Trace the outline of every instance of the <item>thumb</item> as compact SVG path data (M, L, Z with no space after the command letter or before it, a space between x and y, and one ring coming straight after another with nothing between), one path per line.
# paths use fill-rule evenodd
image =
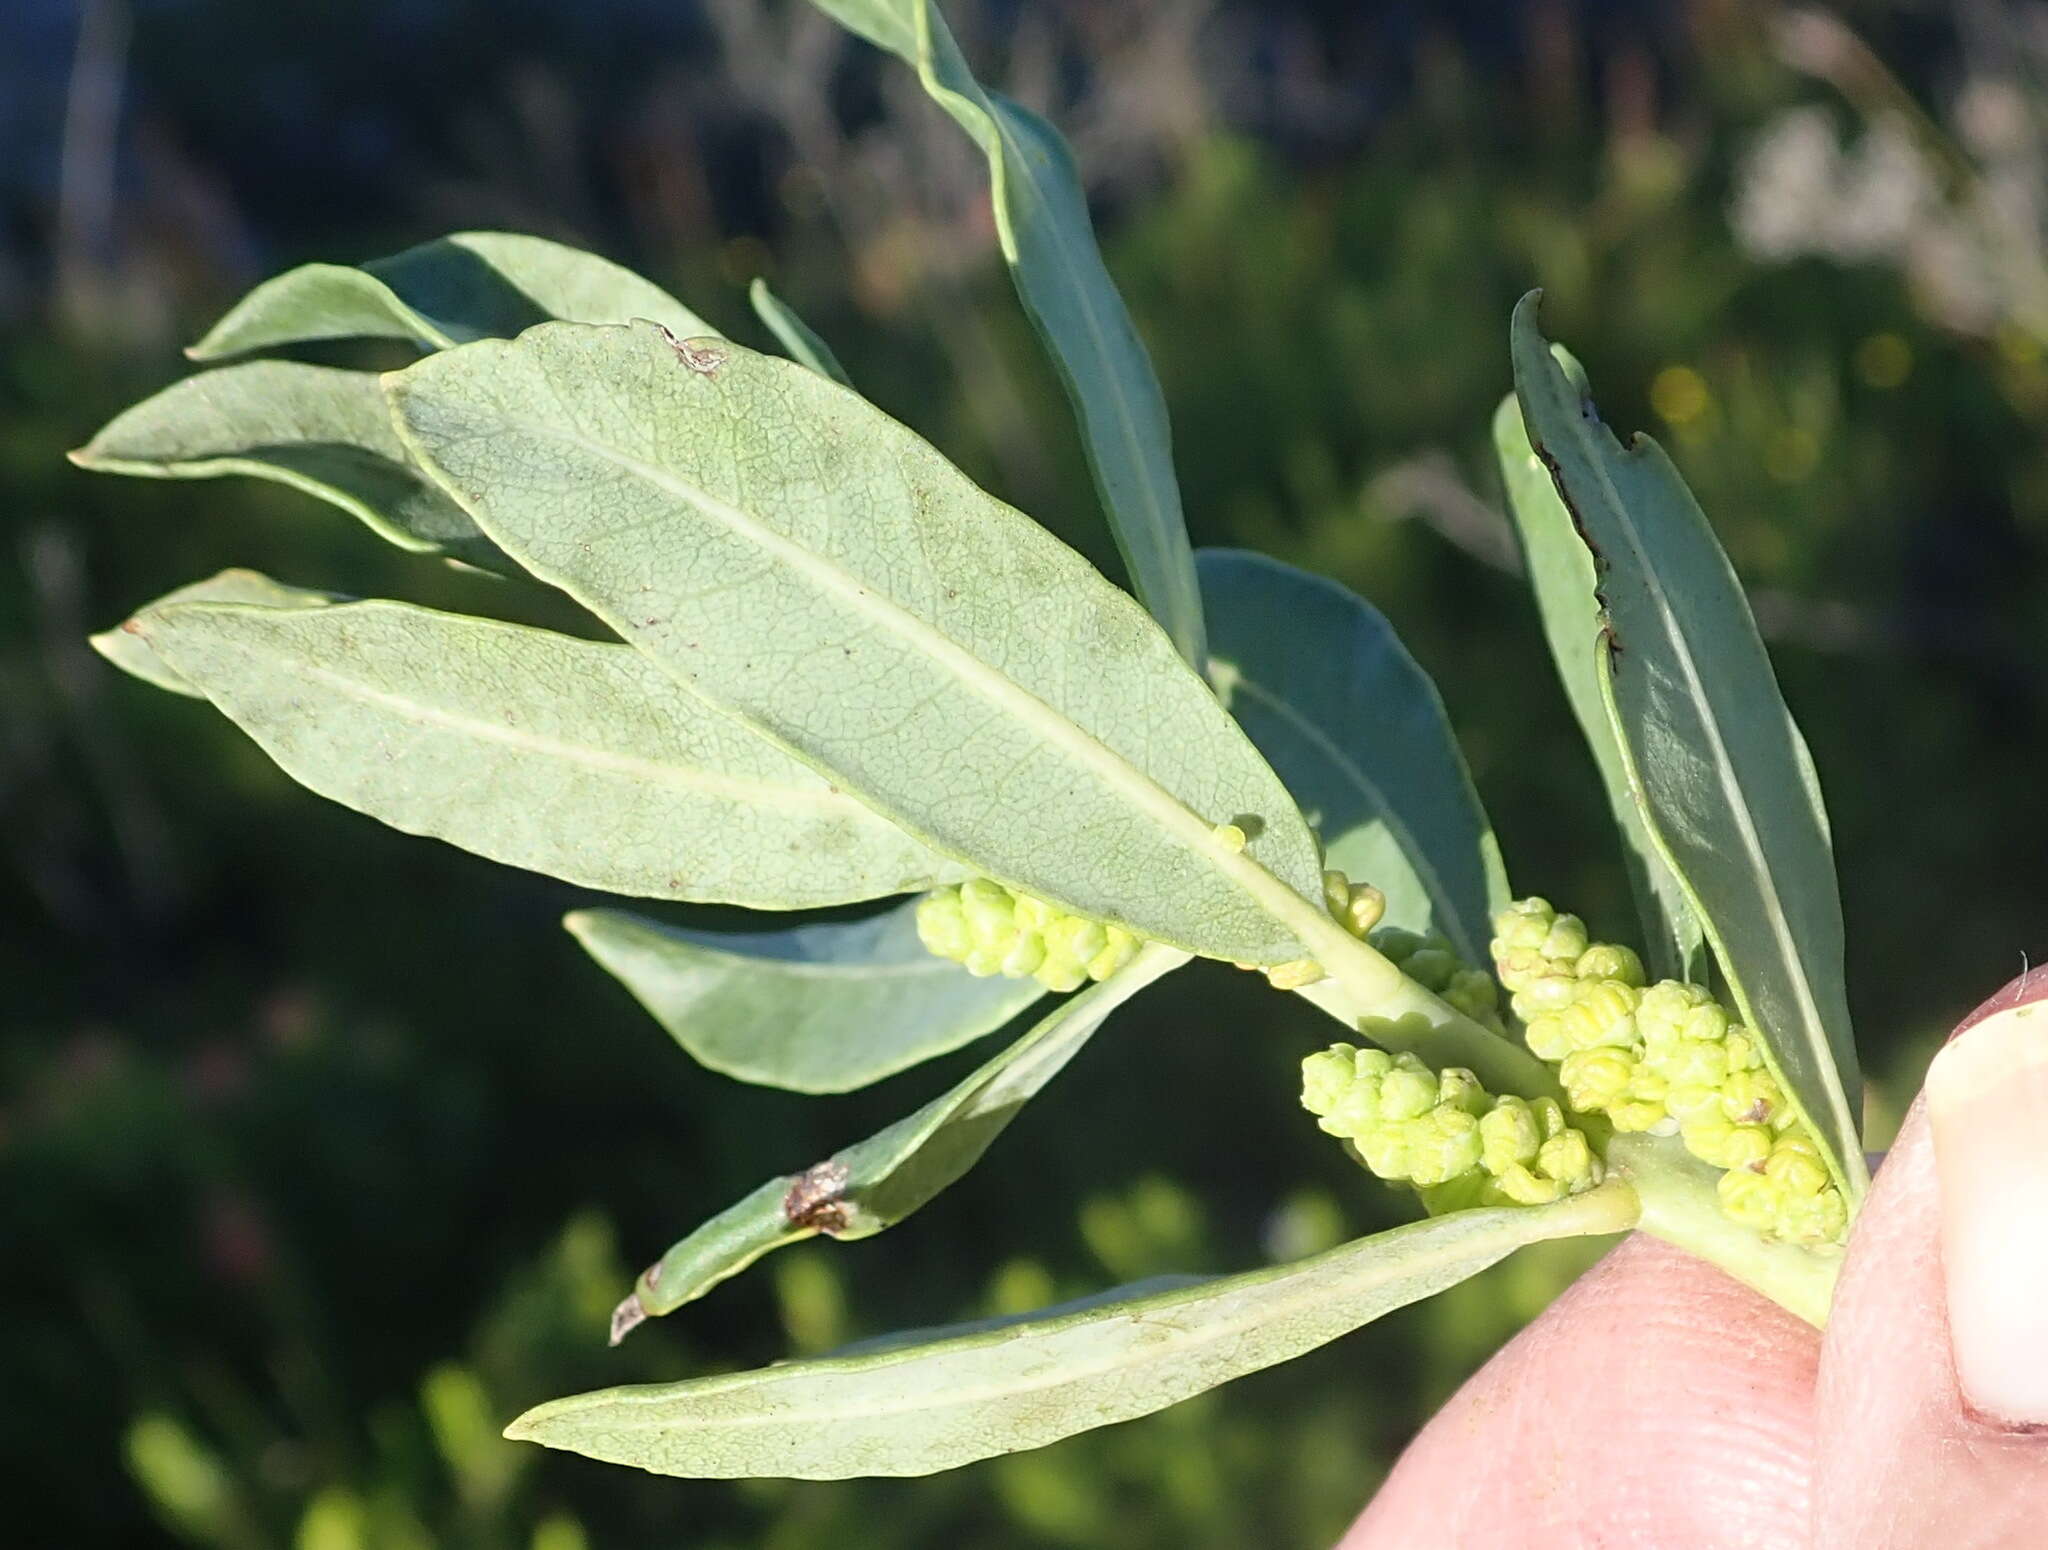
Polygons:
M1826 1334L1816 1395L1816 1431L1823 1442L1815 1477L1815 1543L1877 1547L1940 1544L1947 1550L2039 1544L2048 1513L2048 968L2023 976L1969 1016L1930 1068L1925 1086L1857 1221Z
M1420 1433L1338 1550L1585 1545L1722 1547L1788 1544L1807 1517L1817 1336L1811 1327L1720 1272L1653 1238L1630 1236L1487 1364Z

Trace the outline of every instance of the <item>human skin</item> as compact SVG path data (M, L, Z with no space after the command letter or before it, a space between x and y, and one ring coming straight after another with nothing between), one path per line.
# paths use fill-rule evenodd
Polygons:
M2048 965L2009 984L1965 1019L1934 1065L1856 1221L1825 1334L1678 1249L1638 1234L1626 1240L1468 1382L1418 1436L1341 1543L1340 1550L1614 1547L1782 1547L1974 1550L2048 1546L2048 1258Z

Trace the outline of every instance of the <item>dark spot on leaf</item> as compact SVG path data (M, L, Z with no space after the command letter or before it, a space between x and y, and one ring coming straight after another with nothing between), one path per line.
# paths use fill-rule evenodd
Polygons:
M680 339L664 325L657 325L662 336L684 366L693 371L708 376L713 375L728 360L727 351L713 341Z
M796 1177L783 1200L783 1213L791 1226L831 1234L840 1231L849 1223L849 1212L843 1197L850 1175L847 1164L836 1160L829 1160L814 1166Z

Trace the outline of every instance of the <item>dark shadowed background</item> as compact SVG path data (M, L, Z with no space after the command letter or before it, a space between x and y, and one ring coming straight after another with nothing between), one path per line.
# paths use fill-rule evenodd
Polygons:
M995 260L981 168L911 79L797 5L726 0L0 0L0 1441L13 1543L367 1549L431 1546L1316 1546L1335 1532L1427 1410L1577 1269L1583 1250L1535 1253L1318 1354L1151 1419L923 1482L703 1484L658 1480L496 1440L521 1406L573 1388L752 1364L888 1328L1019 1308L1164 1270L1228 1270L1304 1253L1402 1214L1297 1109L1294 1065L1330 1026L1226 968L1195 967L1121 1015L958 1188L884 1239L794 1250L607 1353L603 1319L636 1267L728 1199L895 1118L972 1065L976 1051L837 1100L752 1090L693 1067L557 926L577 891L381 829L294 787L217 715L118 677L83 642L140 601L232 563L347 592L456 603L472 585L275 486L93 479L61 459L115 410L182 373L177 352L251 282L307 258L358 261L460 227L509 227L577 241L642 269L741 340L765 345L742 294L763 273L835 344L867 394L1106 566L1115 566L1061 398ZM1253 545L1339 577L1388 611L1441 684L1516 879L1618 934L1631 919L1603 809L1518 581L1486 445L1514 298L1543 284L1549 328L1585 359L1611 422L1659 434L1684 468L1740 568L1823 775L1843 871L1852 994L1881 1138L1946 1023L2047 948L2038 816L2048 721L2047 5L1906 0L1823 13L1753 1L957 0L946 8L983 75L1053 115L1076 144L1111 261L1163 377L1196 541Z

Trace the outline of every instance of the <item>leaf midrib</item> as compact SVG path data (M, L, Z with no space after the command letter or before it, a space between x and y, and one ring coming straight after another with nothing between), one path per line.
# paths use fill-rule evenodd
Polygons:
M1632 551L1647 595L1657 611L1685 679L1690 699L1703 709L1699 721L1713 749L1715 775L1739 833L1765 909L1765 917L1782 959L1791 971L1787 975L1811 1050L1816 1032L1828 1058L1815 1062L1845 1145L1855 1145L1855 1132L1832 1060L1833 1038L1814 997L1805 964L1789 925L1774 869L1769 864L1740 783L1735 780L1727 744L1720 729L1718 705L1710 698L1687 637L1660 575L1649 561L1647 549L1597 445L1585 445L1592 435L1581 426L1579 438ZM1723 970L1741 994L1742 976L1723 953ZM1625 461L1637 454L1617 444L1616 454Z
M1020 1076L1028 1076L1067 1043L1090 1039L1111 1014L1141 991L1187 961L1187 954L1155 942L1147 944L1136 957L1106 980L1095 983L1072 1001L1045 1015L1059 1020L1046 1027L1044 1021L966 1080L974 1083L959 1095L958 1100L909 1134L876 1171L849 1186L848 1196L857 1196L893 1179L906 1164L913 1162L934 1136L963 1117L983 1113L989 1094ZM886 1132L848 1149L847 1156Z
M741 804L812 808L824 813L872 820L873 816L864 806L826 790L810 791L761 779L744 780L692 766L659 763L636 755L616 753L467 716L368 685L294 652L273 652L273 659L279 666L330 686L347 697L400 714L400 718L536 755L557 757L600 773L616 773L651 785L701 791Z
M1189 1351L1246 1335L1309 1310L1405 1280L1418 1280L1458 1260L1479 1258L1469 1240L1460 1240L1402 1260L1399 1269L1371 1265L1367 1239L1356 1247L1368 1264L1357 1272L1338 1275L1334 1287L1318 1275L1318 1265L1283 1268L1274 1279L1300 1278L1302 1287L1276 1304L1260 1299L1236 1317L1194 1329L1174 1326L1188 1341L1167 1340L1134 1349L1135 1360L1125 1360L1122 1353L1020 1382L986 1383L978 1387L949 1386L943 1405L924 1404L914 1397L891 1402L861 1402L862 1418L981 1405L1091 1381L1112 1373L1153 1366L1168 1359L1184 1359ZM701 1430L795 1426L843 1418L834 1410L816 1407L803 1408L784 1402L771 1414L728 1416L683 1423ZM1143 1322L1172 1316L1189 1304L1199 1304L1204 1286L1169 1295L1175 1306L1128 1306L1090 1321L1105 1326L1119 1320ZM1490 1263L1551 1233L1507 1230L1522 1225L1511 1220L1498 1224L1499 1252ZM609 1403L624 1407L665 1404L673 1396L614 1394ZM617 1423L632 1430L657 1429L674 1423L657 1416ZM745 1374L727 1388L704 1388L700 1394L715 1395L750 1386L759 1374ZM931 1348L889 1354L904 1366L928 1358ZM1256 1282L1232 1289L1240 1294L1256 1290ZM821 1361L804 1377L821 1376ZM1000 1333L1015 1338L1015 1326Z
M1139 473L1135 485L1155 534L1173 532L1175 524L1165 519L1165 500L1155 489L1133 411L1119 373L1111 368L1106 336L1068 236L1057 221L1045 219L1038 224L1053 233L1052 247L1067 283L1066 289L1082 317L1087 340L1098 363L1097 379L1109 383L1105 397L1112 406L1120 436L1131 451L1131 464ZM1049 209L1020 147L978 79L968 76L973 95L939 79L931 33L930 0L919 0L917 71L927 84L967 103L982 116L999 143L991 168L995 209L1011 248L1015 245L1004 209L1012 152L1026 175L1023 180L1040 212ZM1167 570L1177 624L1185 624L1195 632L1189 644L1200 638L1200 591L1192 576L1169 564ZM1178 645L1180 629L1168 626Z
M789 976L802 978L880 980L894 978L915 979L933 976L966 975L966 970L956 963L936 957L900 962L837 965L813 960L790 959L767 955L755 957L721 948L701 948L711 957L679 972L687 974L714 975L722 979L737 975Z
M1215 826L1057 709L987 665L944 633L824 556L802 546L741 509L676 474L567 427L502 412L502 422L539 439L565 443L600 458L725 527L876 626L881 633L905 641L967 691L1009 715L1126 796L1216 874L1280 921L1299 894L1255 861L1223 848L1215 838ZM646 654L686 688L754 727L752 714L716 699L659 654ZM928 844L950 849L877 801L875 809ZM563 585L604 617L608 611L583 596L584 589L559 571L546 578ZM810 765L806 752L762 726L760 734ZM471 511L487 534L493 524L487 512ZM509 550L526 548L497 538Z

